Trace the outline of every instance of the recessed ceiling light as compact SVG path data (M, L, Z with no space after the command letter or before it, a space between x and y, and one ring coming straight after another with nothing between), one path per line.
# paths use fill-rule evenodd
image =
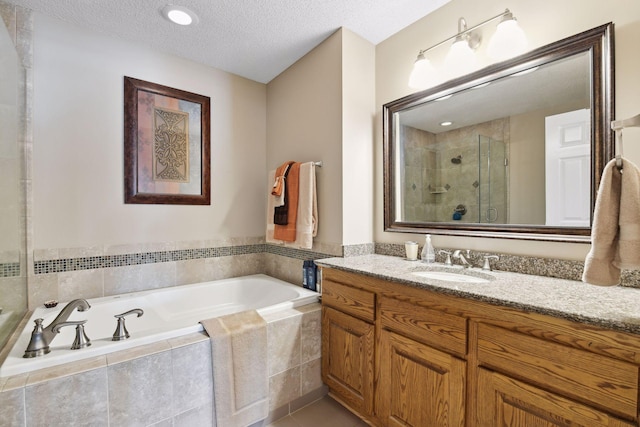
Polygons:
M179 6L171 5L167 5L161 11L163 16L172 22L181 25L186 26L198 23L198 18L196 14L190 10L186 8Z
M449 126L453 124L453 122L449 121L444 121L439 124L442 126Z

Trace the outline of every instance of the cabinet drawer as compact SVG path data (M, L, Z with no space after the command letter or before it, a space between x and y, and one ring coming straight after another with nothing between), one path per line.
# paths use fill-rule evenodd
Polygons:
M631 419L637 419L638 388L638 368L632 364L540 339L487 324L478 324L478 360L480 365L508 374L513 377L545 389L625 417Z
M392 298L380 297L380 315L382 327L386 329L393 330L418 341L449 352L460 357L465 357L467 350L466 340L467 332L467 320L462 317Z
M322 302L325 305L331 306L341 311L361 319L368 321L373 322L375 317L375 293L334 282L325 278L323 281Z

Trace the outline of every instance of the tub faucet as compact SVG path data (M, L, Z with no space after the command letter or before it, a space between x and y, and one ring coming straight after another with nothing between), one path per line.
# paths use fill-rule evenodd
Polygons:
M470 250L466 250L466 257L462 254L462 250L458 250L453 251L452 257L459 260L461 265L465 268L467 268L471 267L471 265L467 258L470 258Z
M76 308L80 311L87 311L90 307L89 303L84 299L77 299L70 302L63 308L55 319L46 327L42 326L43 318L35 319L35 326L28 346L23 356L25 358L30 358L44 355L50 352L49 346L59 331L60 327L64 326L71 314Z

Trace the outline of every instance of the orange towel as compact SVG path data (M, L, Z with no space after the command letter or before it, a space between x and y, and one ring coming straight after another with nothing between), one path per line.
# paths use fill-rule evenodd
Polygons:
M272 188L271 194L274 196L281 196L284 183L284 178L288 169L290 165L294 163L293 161L287 161L277 168L275 176L275 181Z
M280 225L276 224L274 227L274 238L280 240L287 242L294 242L296 239L296 224L298 209L299 187L299 180L300 162L294 162L291 166L287 178L287 184L285 190L287 193L287 202L288 206L287 215L287 225Z

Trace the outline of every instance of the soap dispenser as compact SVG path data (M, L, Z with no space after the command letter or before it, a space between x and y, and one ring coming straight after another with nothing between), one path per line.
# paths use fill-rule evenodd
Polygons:
M421 255L422 262L429 263L434 263L435 261L435 251L431 241L431 236L432 235L428 234L425 237L425 242Z

